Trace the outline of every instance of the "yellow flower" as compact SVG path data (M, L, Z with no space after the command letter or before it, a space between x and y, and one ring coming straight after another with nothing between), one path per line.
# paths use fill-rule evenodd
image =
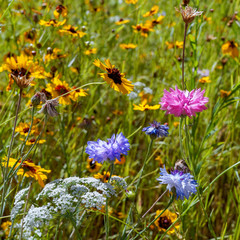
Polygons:
M120 48L125 49L134 49L138 46L137 45L130 43L128 44L120 44Z
M133 104L134 107L133 110L145 111L148 110L156 110L160 108L160 105L157 105L151 106L147 104L141 104L137 105Z
M51 26L58 27L64 25L66 21L66 19L65 19L62 21L58 21L54 19L50 19L49 21L41 20L39 22L40 25L47 26Z
M88 90L80 89L78 89L74 91L70 94L72 95L71 98L73 101L77 101L78 99L78 97L84 97L88 95L86 91ZM72 90L77 88L75 87L75 85L73 88L72 86Z
M125 156L121 154L120 158L121 160L120 162L117 158L114 163L115 164L121 165L124 164L126 160Z
M101 73L99 74L110 86L112 88L116 91L118 91L124 94L128 94L133 90L134 86L130 81L125 78L125 74L121 73L120 72L116 67L115 69L115 65L112 65L109 59L105 60L105 64L103 63L98 59L97 59L92 63L96 66L107 72L108 73Z
M35 29L32 29L24 33L24 38L26 42L33 43L35 42L37 35L37 33Z
M119 21L115 22L116 25L120 25L125 24L131 21L129 20L124 20L122 17Z
M58 19L61 14L64 18L65 17L67 16L67 8L66 7L62 5L58 5L55 10L54 13L54 17Z
M26 123L18 123L20 124L16 127L15 131L20 133L22 135L27 136L28 134L29 128L30 130L30 125ZM36 127L34 126L32 126L31 133L31 134L35 132L36 131Z
M86 55L96 54L97 52L97 48L91 48L93 49L89 49L84 52L85 56Z
M153 95L149 93L144 93L146 92L142 91L138 94L141 98L141 104L143 104L144 106L144 104L152 102L153 96Z
M87 34L79 30L78 29L77 31L78 27L70 26L72 25L66 25L68 26L64 26L63 29L59 30L60 33L67 33L75 37L77 37L81 38Z
M56 48L55 48L52 50L47 52L47 53L44 58L45 62L47 62L51 60L60 59L58 58L63 58L67 57L67 54L61 54L59 53L63 50Z
M178 48L182 49L183 47L183 41L175 41L175 43L171 43L167 41L165 43L168 47L168 49L171 49L175 47Z
M231 91L220 90L220 94L221 98L227 98L231 93Z
M50 93L51 94L53 98L55 98L64 94L67 94L59 98L59 103L64 105L68 105L71 104L71 100L74 101L76 101L79 95L80 96L86 96L87 94L84 89L79 89L70 93L67 93L74 89L72 87L71 89L69 85L67 82L59 80L60 76L59 74L56 74L54 78L51 81L52 83L47 84L46 89L46 91Z
M158 12L159 8L157 5L154 5L151 9L150 11L146 12L143 16L143 17L147 17L152 16Z
M180 122L176 121L178 122L174 122L173 124L175 128L179 126L180 124Z
M27 140L26 145L31 145L35 144L36 140L36 138L32 138L29 140ZM37 144L42 144L46 142L46 140L38 140ZM19 140L25 141L25 139L21 139Z
M100 164L92 159L89 159L88 157L87 161L87 165L86 167L88 171L94 173L92 172L97 172L101 169L102 165L103 164Z
M233 58L235 58L239 56L238 45L238 44L233 41L230 41L226 42L226 43L222 45L221 50L222 48L222 52L223 54L227 54L229 55Z
M143 25L142 23L135 26L133 26L131 27L135 30L133 31L137 33L140 32L141 34L141 36L147 37L149 32L154 31L147 23L147 25Z
M154 223L157 227L159 231L164 231L164 232L170 227L173 222L177 220L177 214L171 212L167 209ZM178 229L180 227L179 223L176 223L168 232L168 234L170 234L174 233L175 229ZM164 210L158 210L157 209L155 218L157 218L157 216Z
M109 170L108 172L104 171L103 174L103 175L99 173L95 174L94 177L94 178L99 179L100 179L105 183L107 183L109 179L110 175L110 174ZM113 175L111 176L115 176L117 175Z
M2 228L6 237L8 237L10 230L10 226L13 224L9 221L5 221L7 222L3 222L1 225L1 229Z
M182 49L183 47L183 41L176 41L175 44L176 47Z
M42 181L47 179L47 177L44 173L44 172L49 173L51 172L51 170L47 170L43 168L42 168L38 165L36 165L29 159L25 160L24 160L21 166L17 172L17 175L23 175L26 177L30 177L36 179L41 187L44 187L44 182ZM17 161L16 159L10 158L9 161L8 167L13 167ZM8 158L4 157L2 164L5 168L7 164L7 159ZM22 160L19 160L15 167L15 169L20 165L21 161Z
M211 81L209 76L205 77L203 77L200 79L199 80L200 83L210 83Z
M160 156L159 154L155 159L155 161L158 161L159 166L162 167L163 167L163 162L161 157Z
M4 71L5 70L9 72L9 84L6 90L10 90L12 85L14 81L15 80L19 87L23 88L29 85L34 78L38 78L41 79L45 78L46 72L45 72L43 67L39 66L38 63L33 61L33 59L23 54L19 56L6 58L5 62L2 66L0 71Z
M159 24L162 24L162 22L165 16L159 16L157 19L149 20L146 21L145 26L147 26L151 28L152 28Z
M128 4L135 4L139 1L137 0L126 0L124 1Z

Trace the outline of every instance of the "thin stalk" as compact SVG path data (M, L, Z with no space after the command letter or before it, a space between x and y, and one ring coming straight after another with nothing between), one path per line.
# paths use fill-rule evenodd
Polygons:
M147 214L156 204L164 195L167 191L166 189L165 191L153 204L142 217L143 219Z
M181 157L184 158L184 151L183 146L182 131L182 127L183 119L181 116L180 120L179 131L179 139L180 145Z
M182 66L182 88L185 89L186 89L186 85L184 79L184 68L185 54L185 49L186 37L188 25L188 23L185 23L184 38L183 47L183 51Z

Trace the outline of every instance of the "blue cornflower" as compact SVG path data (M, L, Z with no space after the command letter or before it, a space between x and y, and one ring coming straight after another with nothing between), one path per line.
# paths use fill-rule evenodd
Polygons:
M179 196L181 200L183 200L185 196L187 200L191 194L194 193L194 194L197 192L196 187L198 186L197 182L193 179L193 176L189 173L184 173L181 171L175 170L170 173L170 175L166 170L164 165L164 168L160 168L160 176L157 180L162 184L167 184L167 189L171 192L173 187L175 189L176 193L176 197L178 200Z
M168 136L169 133L168 132L169 126L168 128L167 124L162 125L158 122L157 121L153 121L153 123L151 123L149 127L146 127L141 130L143 131L148 135L153 138L157 138L161 136L161 137Z
M130 145L128 139L121 133L116 135L114 133L111 138L106 142L101 140L100 139L95 142L96 141L88 141L85 153L89 154L89 158L93 158L93 160L99 162L97 163L101 163L107 160L114 161L115 161L116 157L120 162L121 160L121 154L126 155L127 155L130 148Z

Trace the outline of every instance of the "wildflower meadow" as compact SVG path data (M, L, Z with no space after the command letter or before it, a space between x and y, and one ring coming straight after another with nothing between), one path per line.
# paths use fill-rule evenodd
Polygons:
M234 0L176 0L168 1L160 0L38 0L34 1L7 0L1 1L0 20L0 169L0 239L27 240L139 240L184 239L188 240L207 239L240 239L240 88L240 0Z

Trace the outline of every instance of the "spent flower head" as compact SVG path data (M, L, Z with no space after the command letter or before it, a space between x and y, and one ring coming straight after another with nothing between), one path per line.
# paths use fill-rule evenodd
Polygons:
M198 16L202 15L203 11L197 11L197 9L195 9L189 6L186 6L184 10L180 4L180 9L177 9L176 7L176 11L180 12L182 16L183 20L186 24L188 24L192 22L196 16Z
M188 116L191 118L192 116L196 116L196 112L202 112L202 111L207 109L208 108L204 105L210 100L202 95L206 92L205 91L204 89L202 92L200 88L195 90L195 89L190 92L187 90L181 90L177 88L177 86L176 85L175 90L171 88L170 87L170 91L164 90L164 95L161 99L161 110L167 110L166 114L172 114L176 117L184 116Z
M58 106L58 100L56 99L50 99L52 100L47 100L42 106L41 111L40 109L39 113L43 113L48 115L52 117L54 117L58 115L58 113L56 109L56 106Z
M167 190L176 192L176 197L178 200L179 196L181 200L184 200L184 196L187 200L188 199L192 193L196 193L197 192L196 187L198 186L197 182L193 179L193 176L189 173L185 173L181 171L176 170L172 171L171 171L170 175L166 170L165 165L164 168L160 168L160 176L157 180L162 184L167 184Z

